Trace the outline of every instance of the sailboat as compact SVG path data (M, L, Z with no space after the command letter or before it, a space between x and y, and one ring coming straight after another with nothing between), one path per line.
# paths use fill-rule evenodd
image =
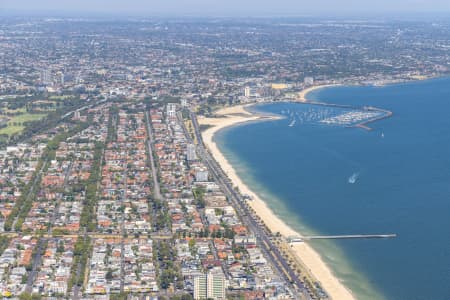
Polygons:
M291 127L293 127L295 125L296 121L294 118L288 126Z

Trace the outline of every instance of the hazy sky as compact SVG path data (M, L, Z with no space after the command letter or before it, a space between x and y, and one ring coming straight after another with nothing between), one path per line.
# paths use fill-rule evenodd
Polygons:
M241 15L255 16L266 15L294 15L325 14L331 16L335 14L378 13L409 13L432 12L450 12L450 0L177 0L176 0L0 0L0 12L7 12L11 11L20 12L52 12L93 13L141 15L155 16L160 15L182 15L215 16L220 15L224 16Z

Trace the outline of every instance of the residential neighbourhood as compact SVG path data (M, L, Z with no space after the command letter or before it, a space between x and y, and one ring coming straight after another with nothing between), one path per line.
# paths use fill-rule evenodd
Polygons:
M41 142L9 148L2 152L2 184L10 189L2 189L3 221L2 229L7 235L7 244L0 256L1 276L1 292L6 297L16 297L25 293L47 297L71 297L97 299L114 294L120 295L181 296L202 299L198 291L212 289L208 297L224 299L229 295L239 296L251 291L281 299L293 297L293 292L284 282L282 275L269 263L260 249L254 232L249 230L209 172L208 168L196 154L196 146L186 134L185 120L181 116L183 109L178 103L153 107L135 101L127 103L102 104L81 113L53 132L49 132ZM15 216L7 212L14 208L19 197L24 198ZM28 189L13 188L10 182L19 183ZM12 217L11 225L5 228L8 216Z

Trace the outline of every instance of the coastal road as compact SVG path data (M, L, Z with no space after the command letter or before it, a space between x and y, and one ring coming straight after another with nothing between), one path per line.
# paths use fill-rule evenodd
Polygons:
M195 113L191 113L191 118L198 143L198 154L207 166L215 180L220 186L239 214L244 222L255 235L258 241L258 243L265 255L270 260L272 264L283 277L286 281L290 283L294 291L298 292L301 297L305 299L309 299L311 298L302 281L297 276L285 259L278 248L273 244L268 233L265 231L264 227L259 224L257 219L244 203L246 202L239 193L235 191L231 182L218 164L209 152L204 145ZM190 136L187 135L188 140L192 143Z

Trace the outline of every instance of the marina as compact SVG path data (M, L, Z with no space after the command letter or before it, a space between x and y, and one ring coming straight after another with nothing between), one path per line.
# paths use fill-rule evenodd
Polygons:
M302 101L297 103L310 106L306 109L296 111L288 109L279 111L281 114L287 117L290 121L288 126L292 127L298 124L311 124L335 126L342 126L352 128L361 128L369 131L373 129L367 125L371 123L391 117L393 114L391 111L371 106L365 106L361 107L313 101Z
M357 123L380 116L381 113L373 112L352 111L350 112L339 115L335 117L328 118L321 121L319 122L326 124L334 125L351 126L356 123Z

